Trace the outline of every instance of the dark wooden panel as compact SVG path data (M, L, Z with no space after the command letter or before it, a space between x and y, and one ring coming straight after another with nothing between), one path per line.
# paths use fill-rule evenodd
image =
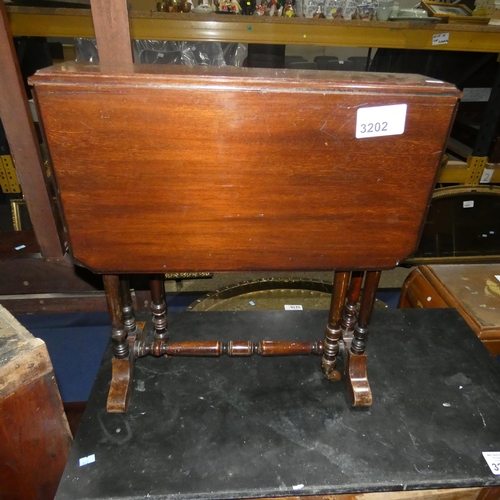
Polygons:
M13 44L5 10L4 2L0 2L0 115L7 137L12 155L15 161L16 171L25 196L31 219L42 254L46 259L57 260L63 256L62 246L60 241L50 196L47 189L45 177L43 171L43 163L37 137L31 117L26 94Z
M97 67L66 65L61 71L49 69L31 79L35 85L75 258L87 266L100 272L215 271L295 269L383 269L392 267L414 250L459 94L452 86L413 75L359 74L301 71L245 70L237 68L135 67L135 72L100 73ZM365 139L355 139L357 108L407 103L405 134Z

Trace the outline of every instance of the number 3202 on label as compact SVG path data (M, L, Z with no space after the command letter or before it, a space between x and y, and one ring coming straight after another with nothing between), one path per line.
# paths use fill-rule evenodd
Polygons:
M356 125L356 138L360 139L364 138L381 136L400 135L404 133L405 127L407 108L407 104L392 105L360 108L357 110Z
M388 127L388 122L386 121L382 121L384 122L366 123L368 124L362 123L360 125L360 133L363 134L375 132L383 132L387 131Z

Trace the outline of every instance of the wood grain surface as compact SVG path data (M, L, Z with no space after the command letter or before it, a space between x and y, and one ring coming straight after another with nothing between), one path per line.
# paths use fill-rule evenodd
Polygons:
M40 72L31 79L36 89L73 254L79 262L98 272L218 271L336 269L389 269L405 258L416 246L459 95L453 86L414 75L362 74L336 72L126 65L101 73L98 66L67 64ZM407 103L406 125L403 135L355 139L357 109Z
M0 495L0 499L19 500L43 500L53 499L69 455L72 439L46 346L42 340L34 338L7 310L0 306Z

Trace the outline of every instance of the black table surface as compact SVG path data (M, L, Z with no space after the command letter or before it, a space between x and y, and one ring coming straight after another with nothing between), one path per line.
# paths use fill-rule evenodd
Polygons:
M367 349L369 378L375 400L370 408L356 409L349 405L345 385L324 380L318 356L262 358L142 358L136 362L130 409L124 414L108 414L105 409L110 377L110 354L106 355L99 372L57 494L57 499L127 499L131 498L218 499L470 487L500 485L500 476L493 475L481 452L500 451L500 367L455 310L450 309L404 310L375 310ZM260 312L188 312L169 316L171 340L208 339L231 340L293 339L316 340L323 337L328 311L268 311ZM95 454L95 461L81 467L78 460Z

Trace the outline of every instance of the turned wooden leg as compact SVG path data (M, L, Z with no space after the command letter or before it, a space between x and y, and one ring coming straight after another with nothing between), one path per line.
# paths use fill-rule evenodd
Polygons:
M135 319L129 280L126 275L121 275L119 279L120 281L120 292L122 301L123 321L124 327L128 336L135 334L137 329L136 319Z
M160 340L168 340L167 323L167 307L165 298L164 283L164 276L161 274L156 274L150 276L151 304L151 310L153 317L153 324L155 332L155 339Z
M352 402L353 406L370 406L372 403L372 394L367 375L365 350L368 333L368 327L375 300L376 293L380 277L380 271L371 271L366 273L364 288L357 322L354 328L354 335L349 350L346 350L346 373L348 381L348 388L352 398Z
M351 274L350 285L347 294L347 301L345 305L344 310L341 327L342 331L342 336L347 339L353 338L352 337L357 318L357 309L364 275L364 271L353 271Z
M323 344L322 369L325 377L330 380L335 381L340 380L341 376L339 371L335 369L337 356L339 351L339 341L342 336L341 324L343 311L350 274L349 272L335 272L329 315L329 320L325 332L325 338Z
M106 294L108 310L110 315L112 328L111 333L113 355L112 364L112 377L110 389L108 394L107 407L108 412L124 412L127 407L130 395L131 383L131 377L133 356L128 343L127 332L124 325L123 305L122 298L120 291L120 281L118 275L104 275L103 278Z
M381 274L380 271L371 271L366 273L365 284L359 313L357 323L354 328L354 337L351 343L351 352L354 354L363 354L366 348L366 343L368 332L369 323L375 301L377 289Z

